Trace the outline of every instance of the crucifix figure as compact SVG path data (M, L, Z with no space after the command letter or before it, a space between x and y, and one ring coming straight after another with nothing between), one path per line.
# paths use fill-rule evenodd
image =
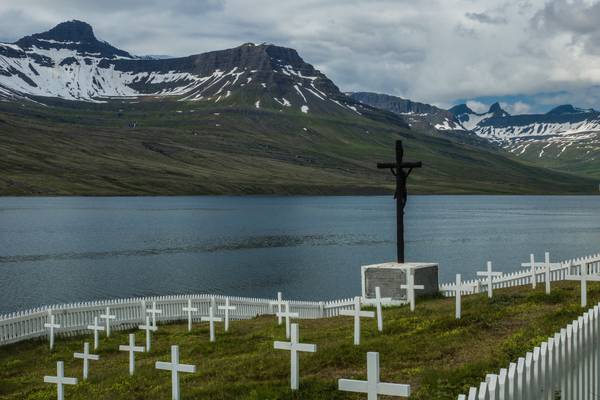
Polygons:
M405 263L404 250L404 210L407 200L407 190L406 185L408 177L414 168L422 168L422 162L409 162L403 160L403 148L402 141L398 140L396 143L396 163L377 163L377 169L390 169L393 174L396 178L396 189L394 198L396 199L397 215L397 263Z

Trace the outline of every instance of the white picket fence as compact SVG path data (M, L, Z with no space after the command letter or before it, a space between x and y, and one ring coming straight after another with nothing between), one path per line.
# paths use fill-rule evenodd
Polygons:
M49 331L43 327L50 319L50 315L54 315L56 323L62 327L56 331L58 336L68 336L89 332L86 328L110 306L110 313L117 317L111 321L111 329L128 329L136 326L145 321L146 309L152 307L152 302L156 302L156 307L162 310L162 314L157 315L156 320L163 323L188 320L187 313L182 310L191 298L193 306L200 310L193 316L193 320L199 322L202 315L207 316L213 297L217 306L225 304L226 296L201 294L121 299L49 306L0 316L0 346L34 338L46 338ZM352 308L354 299L323 302L290 301L290 311L298 312L301 319L311 319L337 316L340 310ZM229 297L230 305L235 306L236 310L230 312L230 319L247 319L266 314L275 314L277 307L273 305L274 299L245 298L241 297ZM215 316L221 316L225 311L217 310Z
M459 395L458 400L552 400L556 399L567 400L588 400L600 398L600 328L599 303L530 352L505 368L501 369L498 374L488 374L485 381L477 387L471 387L467 395Z
M561 262L559 267L551 267L550 282L566 280L565 279L568 274L579 275L582 265L588 265L588 274L596 274L600 273L600 253L592 256L584 257ZM493 289L504 288L527 285L532 285L532 276L531 269L527 268L522 270L504 274L492 279L492 285ZM480 293L487 291L487 277L480 279L475 279L463 282L462 285L471 288L460 292L464 295ZM442 284L439 287L439 291L443 296L450 297L455 297L454 282L450 283ZM536 267L535 274L537 283L545 283L545 271L543 267Z

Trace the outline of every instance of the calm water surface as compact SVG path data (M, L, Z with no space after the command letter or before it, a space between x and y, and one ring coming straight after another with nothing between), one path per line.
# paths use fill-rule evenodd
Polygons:
M0 198L0 314L47 304L121 297L191 293L210 293L271 298L280 289L287 298L321 300L352 296L360 292L360 265L389 261L395 259L395 209L392 197L199 197L38 198ZM407 207L407 260L440 263L440 281L450 281L457 272L470 279L490 258L498 270L513 271L534 251L541 257L547 249L555 260L600 252L600 197L457 196L414 196Z

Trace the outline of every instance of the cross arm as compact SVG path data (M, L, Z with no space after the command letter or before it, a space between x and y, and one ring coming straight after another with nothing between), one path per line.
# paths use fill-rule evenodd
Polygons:
M313 352L313 353L317 351L317 346L314 344L306 344L300 343L296 345L296 350L303 352Z
M502 274L502 272L492 272L482 271L478 271L477 274L477 276L487 276L489 275L494 276L501 276Z
M58 383L70 385L76 385L77 383L77 378L67 377L66 377L45 376L44 377L44 382L47 383L51 383L58 384Z
M176 366L176 370L179 372L191 373L195 373L196 371L196 367L195 365L183 364L177 364Z
M289 342L274 341L274 349L285 350L291 350L291 343Z
M82 353L74 353L74 358L84 359L87 358L91 360L95 360L95 361L99 360L99 355L90 354Z
M368 387L367 382L363 381L354 380L346 379L338 379L338 390L359 393L367 393Z
M353 316L355 315L355 311L353 310L340 310L338 314L342 316Z
M383 383L378 383L378 394L385 395L395 396L410 397L410 385L403 384Z
M399 168L421 168L422 166L422 162L412 162L408 161L400 164ZM398 164L396 163L377 163L377 168L380 169L389 169L398 168Z
M564 278L567 280L581 280L592 281L596 282L600 281L600 275L568 275Z
M374 318L375 316L375 312L371 311L360 311L359 314L360 317Z
M424 285L400 285L401 290L402 289L406 289L410 290L411 286L413 290L423 290L425 289Z
M220 317L201 317L201 321L206 322L214 321L215 322L221 322L222 320L222 318Z

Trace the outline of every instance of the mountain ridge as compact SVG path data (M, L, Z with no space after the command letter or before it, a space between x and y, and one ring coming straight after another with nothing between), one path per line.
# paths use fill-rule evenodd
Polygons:
M170 59L149 59L116 52L107 47L104 53L91 47L104 45L83 22L72 21L54 31L29 36L21 45L0 43L0 125L2 129L0 168L0 193L18 195L255 194L379 194L392 190L393 180L375 168L376 161L393 159L394 141L403 140L408 155L428 165L410 179L412 193L542 193L551 188L552 193L587 193L596 189L595 180L541 168L488 145L470 131L445 130L439 133L435 126L451 127L448 111L432 109L440 119L429 127L412 121L424 105L412 102L410 111L404 116L363 103L341 92L336 84L292 49L268 44L243 44L235 48ZM429 135L425 128L437 131L437 135Z

